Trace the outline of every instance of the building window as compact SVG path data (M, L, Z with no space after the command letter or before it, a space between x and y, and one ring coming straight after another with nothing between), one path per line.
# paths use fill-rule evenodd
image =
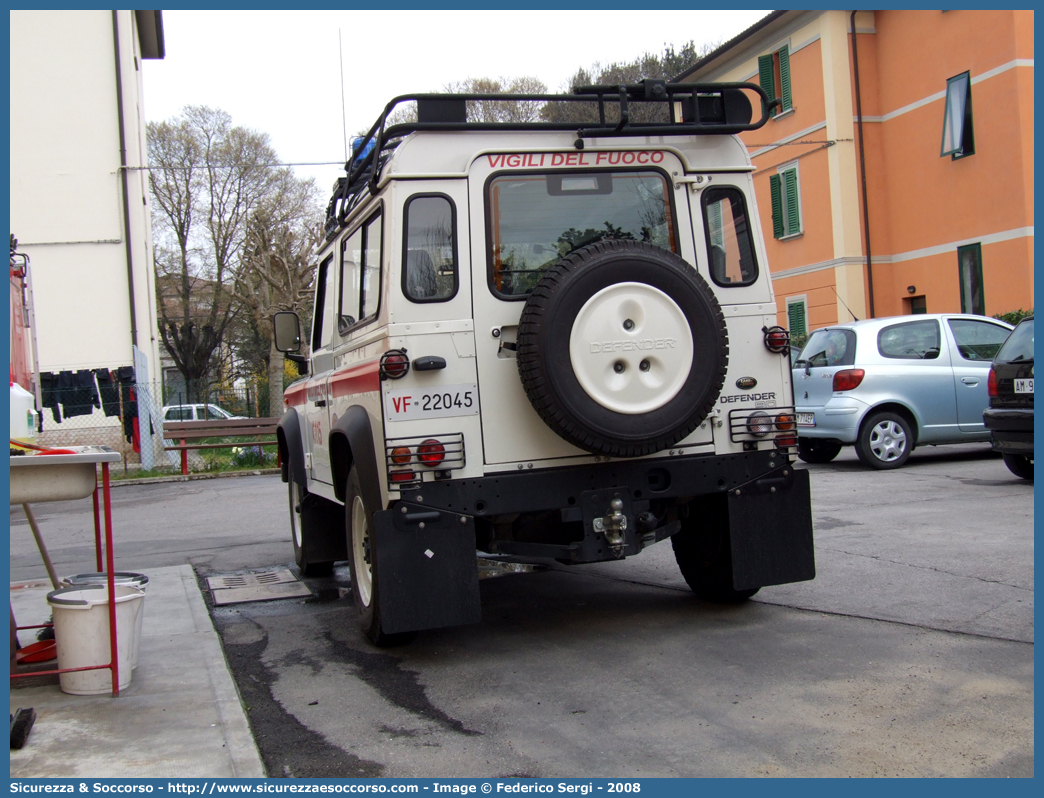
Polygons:
M979 315L985 315L985 308L983 292L983 281L981 251L981 244L977 243L957 248L958 257L961 305L961 312Z
M792 341L800 337L807 335L808 328L807 321L807 305L805 297L787 298L788 327Z
M974 154L974 142L970 85L970 73L966 72L948 80L947 84L941 156L950 155L953 160Z
M796 164L780 168L776 174L770 176L771 205L774 237L778 239L793 236L802 233L800 208L798 170Z
M915 296L904 299L905 313L907 315L927 314L926 297L922 296Z
M782 100L782 107L774 108L771 115L776 116L792 109L791 83L789 61L789 46L785 45L777 51L758 57L759 79L760 85L770 99L778 98Z

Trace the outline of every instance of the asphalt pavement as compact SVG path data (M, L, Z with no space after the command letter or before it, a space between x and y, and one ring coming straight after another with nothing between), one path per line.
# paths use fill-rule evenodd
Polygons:
M406 647L376 650L353 627L346 567L327 579L307 580L314 597L216 607L203 592L268 776L1032 776L1033 766L1033 485L1016 478L982 445L917 449L906 468L891 472L867 471L847 450L832 464L811 466L818 576L813 582L766 588L744 606L720 607L697 601L682 582L667 541L623 562L536 571L482 581L483 621L478 625L422 633ZM138 571L190 564L202 576L284 567L291 562L285 488L274 475L117 488L113 492L118 568ZM58 503L36 508L59 573L84 571L94 546L88 511ZM12 510L12 580L43 576L27 529Z

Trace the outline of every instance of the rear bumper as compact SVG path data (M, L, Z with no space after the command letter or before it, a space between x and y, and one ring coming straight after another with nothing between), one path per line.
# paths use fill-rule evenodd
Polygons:
M857 441L860 425L869 407L864 403L851 397L839 397L829 400L825 405L813 406L797 406L795 410L799 418L801 413L813 413L815 417L815 426L797 426L798 435L803 438L824 439L835 441L845 444L852 444Z
M984 425L990 432L993 449L1003 454L1015 454L1033 457L1033 431L1034 413L1032 409L989 408L984 411Z

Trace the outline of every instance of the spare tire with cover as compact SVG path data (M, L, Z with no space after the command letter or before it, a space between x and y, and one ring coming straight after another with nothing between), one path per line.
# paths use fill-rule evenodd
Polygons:
M627 240L604 240L573 251L548 270L530 295L521 314L517 342L517 363L526 394L539 415L557 435L588 452L621 457L635 457L666 449L688 436L712 410L724 383L728 360L728 338L723 313L712 291L693 267L676 254L645 243Z

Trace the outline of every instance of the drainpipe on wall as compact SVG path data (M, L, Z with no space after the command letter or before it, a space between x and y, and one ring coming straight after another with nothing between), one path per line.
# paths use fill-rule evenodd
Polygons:
M861 111L861 100L855 18L857 11L851 11L851 24L856 107L857 124L859 135L859 154L862 189L863 223L866 255L866 265L869 299L869 318L875 318L875 311L872 273L870 228L869 221L863 123L863 117Z
M113 9L112 14L115 60L116 93L120 154L120 168L124 222L124 237L127 272L132 346L137 347L136 318L132 252L130 229L130 221L125 130L123 107L122 74L119 39L118 12Z

